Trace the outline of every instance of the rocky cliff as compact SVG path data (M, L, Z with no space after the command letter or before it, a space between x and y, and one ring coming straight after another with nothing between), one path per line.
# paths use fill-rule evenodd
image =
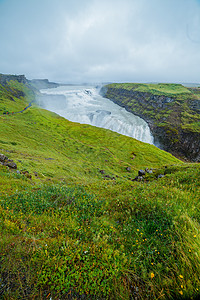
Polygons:
M37 79L29 80L24 76L26 75L16 75L4 74L0 74L0 84L4 86L9 82L12 81L16 81L23 84L27 85L33 89L40 90L40 89L55 88L59 86L59 84L57 83L51 82L50 83L48 79Z
M184 158L191 161L200 162L200 89L189 89L181 85L169 84L146 85L144 84L111 84L101 88L101 94L133 113L144 119L149 125L154 138L155 143L158 147L171 153L176 156Z
M24 84L28 83L28 81L24 75L14 75L0 74L0 83L1 85L5 85L10 81L19 81L17 82L22 83Z

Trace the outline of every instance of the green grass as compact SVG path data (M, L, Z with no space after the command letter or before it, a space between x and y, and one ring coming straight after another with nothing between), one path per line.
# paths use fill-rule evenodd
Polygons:
M14 115L5 115L0 118L0 151L16 162L19 170L27 170L32 178L27 177L0 165L0 294L3 299L66 299L71 295L72 300L81 295L89 299L160 299L193 298L200 295L200 234L200 208L199 204L200 192L200 164L184 164L168 153L160 150L155 147L118 134L111 131L70 122L48 111L33 106L23 113ZM131 181L137 175L138 169L153 168L153 174L147 174L142 182ZM159 174L166 176L157 180ZM8 102L13 100L3 99Z
M191 91L187 88L183 86L180 84L170 84L165 83L153 84L147 84L127 83L115 83L117 84L112 84L108 85L108 87L117 88L115 89L120 89L122 88L130 91L131 90L142 92L148 92L152 93L156 95L164 95L173 96L179 94L191 94Z

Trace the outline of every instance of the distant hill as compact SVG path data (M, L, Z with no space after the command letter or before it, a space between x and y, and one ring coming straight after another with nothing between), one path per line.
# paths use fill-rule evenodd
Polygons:
M59 86L59 84L57 83L51 82L50 83L48 79L32 79L34 80L29 80L29 83L34 87L39 90L42 89L55 88Z

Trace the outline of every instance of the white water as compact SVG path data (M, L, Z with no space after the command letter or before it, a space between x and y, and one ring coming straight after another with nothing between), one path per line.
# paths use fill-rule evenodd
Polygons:
M87 124L112 130L121 134L129 136L150 144L153 144L153 138L150 132L148 125L145 121L129 112L111 101L99 95L99 89L92 86L61 86L57 88L42 90L43 96L39 101L39 105L48 110L52 111L69 120L74 122L78 122L83 124Z

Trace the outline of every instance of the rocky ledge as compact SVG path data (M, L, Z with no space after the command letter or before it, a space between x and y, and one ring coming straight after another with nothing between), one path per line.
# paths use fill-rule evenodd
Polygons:
M150 92L144 92L135 90L135 88L129 89L116 87L111 84L103 87L101 90L101 95L107 98L143 119L147 122L154 137L154 144L161 149L169 152L175 156L182 159L196 162L200 162L200 119L199 115L200 111L200 90L186 90L187 93L170 95L154 94ZM197 124L195 128L192 124Z

